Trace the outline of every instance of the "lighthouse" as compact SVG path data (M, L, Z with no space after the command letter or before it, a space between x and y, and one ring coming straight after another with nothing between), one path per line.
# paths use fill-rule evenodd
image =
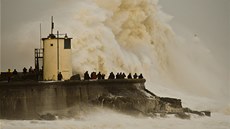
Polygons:
M58 30L56 35L53 32L54 27L53 18L52 16L51 30L51 33L46 38L42 38L43 47L42 49L42 53L43 65L42 69L43 73L43 80L51 81L50 80L54 81L58 80L58 74L61 74L63 80L69 80L72 75L72 66L71 47L71 39L73 38L69 38L67 34L60 34ZM36 63L39 64L39 63L40 62Z

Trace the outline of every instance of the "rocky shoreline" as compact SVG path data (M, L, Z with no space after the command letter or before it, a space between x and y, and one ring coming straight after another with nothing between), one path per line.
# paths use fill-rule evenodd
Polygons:
M93 106L104 108L108 108L118 112L126 114L135 116L139 115L146 116L154 118L158 116L161 117L167 117L167 115L171 115L174 114L176 118L177 117L183 119L190 119L191 114L194 114L200 116L206 116L211 117L211 112L209 111L197 111L182 107L182 103L180 99L165 97L161 97L157 96L153 93L150 91L146 89L140 89L136 87L131 87L127 90L121 89L108 89L102 95L97 97L96 99L92 99L89 103ZM60 114L54 114L48 113L40 116L41 121L42 120L55 120L62 117L67 118L72 116Z
M175 114L176 117L184 119L190 119L190 114L195 114L199 116L206 116L210 117L212 112L208 111L197 111L182 107L182 103L180 99L156 96L156 95L146 89L142 90L143 89L132 89L132 94L131 92L128 96L127 93L122 93L122 91L117 92L113 92L107 95L104 95L97 98L99 99L94 100L93 103L97 105L102 105L111 109L116 109L114 110L118 111L132 115L137 113L138 114L142 113L140 114L147 116L155 117L158 112L162 117L167 115L168 114Z

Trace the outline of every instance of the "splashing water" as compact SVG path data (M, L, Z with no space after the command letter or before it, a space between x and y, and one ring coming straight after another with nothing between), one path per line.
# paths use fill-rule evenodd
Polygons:
M2 123L0 123L0 127L2 127L2 129L16 129L14 128L21 129L76 129L138 129L142 128L147 129L159 128L170 129L185 129L183 128L190 129L198 128L203 129L228 129L230 125L229 121L228 120L229 116L224 116L224 117L218 114L213 114L213 117L209 118L198 117L196 116L192 116L191 120L181 120L169 115L167 118L154 118L156 119L145 117L136 117L128 116L123 114L115 113L109 110L101 110L103 111L98 111L88 116L84 116L82 120L77 120L73 119L69 120L43 121L31 120L33 121L8 121L6 120Z
M117 72L121 71L126 73L143 72L150 78L153 74L158 74L157 67L161 65L163 68L166 63L165 44L169 40L165 39L171 35L169 27L160 25L160 19L156 20L157 14L155 2L146 0L128 1L115 0L111 1L101 0L97 0L93 1L85 2L79 4L79 10L76 19L78 25L76 31L77 29L77 41L74 43L76 47L73 53L73 60L74 71L82 73L87 70L94 71L101 71L107 74L111 71ZM146 72L150 69L154 69L150 72Z
M75 18L76 20L76 29L72 32L77 35L77 39L74 43L75 48L73 51L73 66L74 72L83 74L86 70L93 71L100 71L108 75L109 72L142 73L144 74L146 78L152 82L158 82L162 79L161 74L168 70L168 53L166 49L166 45L174 41L173 34L170 27L162 22L163 19L159 16L157 4L157 1L139 0L134 1L130 0L114 0L110 1L102 0L94 0L92 1L80 1L77 5L78 10Z
M223 89L227 87L227 83L221 73L223 71L213 57L211 52L203 45L201 40L197 37L185 37L188 39L183 39L176 36L167 22L171 18L163 13L158 6L158 0L92 0L80 1L82 0L76 2L77 10L74 16L74 22L70 30L74 36L77 36L73 44L74 45L73 56L73 67L74 73L78 73L82 74L86 71L100 71L108 75L111 71L115 72L136 73L143 73L147 80L147 87L160 95L175 96L186 100L193 96L199 96L204 97L205 102L207 97L217 100L221 99L225 104L228 93L229 92ZM178 90L189 93L191 96L186 98L185 96L177 94Z
M227 81L222 73L224 71L214 59L211 52L202 44L202 40L197 37L189 37L188 34L183 38L176 36L171 28L167 23L172 18L163 13L158 6L158 0L77 0L67 9L61 7L62 12L67 13L63 10L69 10L68 15L59 14L62 18L60 21L68 24L62 25L60 30L64 30L73 36L73 49L72 53L73 61L73 72L82 74L86 71L100 71L108 75L111 71L115 72L136 73L143 73L147 81L146 87L155 93L161 96L167 96L181 98L184 105L199 110L211 110L217 112L221 111L226 114L230 114L230 107L227 100L229 91L225 90L228 86ZM164 119L135 118L128 116L122 115L108 111L103 111L84 117L84 121L69 120L55 121L55 127L53 127L53 123L34 121L21 122L3 121L3 127L13 128L19 125L38 128L88 128L144 128L157 128L187 128L191 127L191 122L199 128L216 128L220 127L226 129L230 126L230 122L226 120L230 117L218 114L214 114L213 118L195 118L190 121L178 120L172 117ZM112 117L108 118L107 114ZM164 124L169 123L169 125Z

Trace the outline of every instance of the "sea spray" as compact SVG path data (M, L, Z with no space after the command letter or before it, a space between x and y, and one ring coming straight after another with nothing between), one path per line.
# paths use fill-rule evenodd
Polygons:
M226 82L219 77L216 78L219 72L216 72L216 65L218 66L212 58L209 58L209 62L205 63L207 55L212 57L211 52L206 49L201 42L194 41L194 37L185 37L178 39L165 21L165 17L159 8L156 0L82 0L78 0L65 7L61 7L59 13L55 15L56 21L56 28L68 33L71 32L71 35L74 39L73 62L74 72L83 74L86 70L93 71L100 71L107 74L111 71L117 72L136 73L143 73L147 80L147 87L159 95L174 96L181 98L184 104L192 106L196 108L208 109L214 107L213 102L208 98L217 95L219 99L211 98L216 102L225 99L226 93L221 97L222 92L227 86L220 82ZM102 129L115 128L119 129L136 128L143 128L147 129L158 128L172 129L173 128L181 129L188 128L207 128L212 129L221 128L226 129L230 127L229 117L221 114L213 114L211 118L206 118L194 117L189 121L182 120L169 116L169 118L136 118L108 111L103 110L86 116L84 113L80 120L78 119L57 120L52 122L44 121L14 121L0 120L0 128L15 128L22 129L26 128L30 129L34 128L41 129L47 128L54 129L67 129L71 128L78 129L85 129L98 128ZM224 113L229 114L229 106L225 107L221 107ZM37 23L32 27L25 26L31 30L36 28ZM138 11L145 10L140 13L135 14L135 7ZM210 66L210 63L212 67L207 69L203 66ZM54 14L49 12L47 17ZM200 69L202 76L198 76ZM213 111L219 111L216 107ZM129 18L135 16L139 18L135 18ZM210 72L212 77L206 78L210 76Z
M111 71L117 72L136 73L143 72L147 79L155 80L159 76L159 72L164 68L167 68L167 52L165 49L166 44L171 42L171 38L173 34L169 26L161 22L161 18L158 16L157 5L156 1L141 0L133 1L125 1L113 0L109 2L106 2L102 0L94 0L95 3L90 5L90 9L88 4L84 6L84 3L78 10L76 16L77 27L76 28L77 34L77 39L74 43L75 48L73 51L73 62L74 72L81 73L81 74L87 70L92 71L100 71L107 74Z
M226 86L225 84L225 80L221 78L221 72L218 64L213 57L211 51L206 48L198 36L181 38L176 36L166 21L171 18L162 12L159 7L157 0L110 0L109 2L106 0L88 0L86 1L78 1L77 9L74 16L75 20L75 26L70 31L77 37L74 42L73 57L73 66L74 72L82 74L86 71L100 71L108 75L111 71L115 72L136 73L143 73L147 81L147 87L158 93L165 95L164 88L168 88L173 92L181 91L189 93L193 96L209 97L216 100L226 97L227 93L221 94ZM185 96L177 96L182 98Z
M162 118L160 117L153 119L154 118L144 117L134 117L122 114L116 113L110 110L107 110L103 109L103 110L95 112L90 115L84 116L83 115L81 119L68 119L52 121L38 121L34 120L30 121L11 121L3 120L0 122L0 126L4 129L26 129L24 128L31 129L48 129L46 128L53 129L138 129L142 128L147 129L159 128L170 129L185 129L183 128L190 129L198 128L207 129L218 129L216 128L224 129L228 129L230 125L228 116L223 116L219 114L213 114L213 117L208 118L206 117L202 117L192 116L191 120L184 120L176 118L175 117L170 115L166 118Z
M175 35L168 22L171 17L163 13L160 8L157 0L95 0L76 0L78 1L68 0L70 1L59 5L54 11L50 10L41 19L47 20L51 15L55 15L55 29L65 33L66 32L73 37L73 65L74 73L80 73L82 76L85 71L100 71L108 75L111 71L115 72L136 73L142 73L147 80L146 84L148 89L161 96L167 96L181 98L184 105L193 106L197 108L210 108L215 109L214 107L226 104L227 102L228 93L226 80L221 75L221 68L212 56L212 52L207 49L202 43L202 39L194 35L190 30L186 30L182 38ZM22 28L29 28L28 31L33 30L38 23L36 22L33 27L31 23ZM47 28L48 21L41 24ZM21 45L21 48L26 48L25 45ZM43 37L48 36L43 33ZM20 38L25 36L21 35Z

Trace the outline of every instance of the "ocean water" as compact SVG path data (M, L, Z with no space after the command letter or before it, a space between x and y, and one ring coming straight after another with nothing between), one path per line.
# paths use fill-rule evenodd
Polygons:
M161 10L158 4L158 0L79 0L72 2L64 7L59 8L60 13L56 15L64 18L58 20L65 25L60 24L60 28L68 32L74 37L73 42L73 50L72 52L74 73L78 73L82 74L86 71L100 71L107 75L111 72L142 73L147 80L146 87L159 96L163 96L180 98L184 107L189 107L196 110L208 110L212 111L212 117L199 117L193 114L190 120L183 120L170 115L166 118L157 117L155 118L129 116L106 109L102 109L86 114L82 114L72 119L61 119L54 121L38 121L34 120L26 121L18 121L0 120L0 128L5 129L93 129L138 129L142 128L147 129L153 128L166 129L230 129L230 104L228 100L229 96L229 90L224 90L229 88L228 81L222 72L226 70L221 67L215 59L210 50L202 43L202 39L197 37L181 36L174 33L168 22L172 18Z
M25 121L17 121L1 120L1 126L0 124L1 129L186 129L195 129L193 128L200 129L229 129L230 125L229 119L230 117L225 115L216 113L212 114L212 117L204 117L192 116L190 120L183 120L170 115L166 118L156 117L158 118L136 117L128 116L121 114L116 113L109 111L104 111L102 112L98 112L89 116L78 119L57 120L55 121L39 121L35 120Z

